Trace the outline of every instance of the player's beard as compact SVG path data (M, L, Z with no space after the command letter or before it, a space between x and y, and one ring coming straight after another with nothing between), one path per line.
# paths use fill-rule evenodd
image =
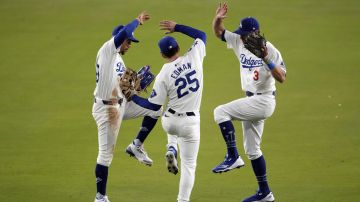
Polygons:
M120 49L119 54L124 55L125 55L128 50L129 49Z

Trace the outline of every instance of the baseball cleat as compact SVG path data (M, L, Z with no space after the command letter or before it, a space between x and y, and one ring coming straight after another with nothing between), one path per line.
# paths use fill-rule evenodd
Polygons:
M240 167L244 166L244 162L239 155L238 158L231 158L226 155L225 158L225 160L220 164L211 170L215 173L220 173L229 171L236 168L240 168Z
M97 197L95 198L95 202L110 202L107 196L104 196L99 199Z
M167 151L165 158L166 158L166 164L168 171L176 175L178 173L178 169L177 160L175 154L171 151Z
M243 200L243 202L274 202L275 200L274 196L272 192L270 192L266 194L259 191L258 190L256 194L249 197Z
M143 147L144 146L136 146L132 143L126 148L125 152L129 154L132 158L133 157L142 163L148 166L151 166L153 162L152 159L149 158L146 152Z

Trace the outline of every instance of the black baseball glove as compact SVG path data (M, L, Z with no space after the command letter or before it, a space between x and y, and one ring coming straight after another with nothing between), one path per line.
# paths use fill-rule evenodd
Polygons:
M243 42L246 49L247 49L252 53L258 57L261 58L265 58L267 55L266 39L262 36L259 34L255 32L252 32L244 38Z

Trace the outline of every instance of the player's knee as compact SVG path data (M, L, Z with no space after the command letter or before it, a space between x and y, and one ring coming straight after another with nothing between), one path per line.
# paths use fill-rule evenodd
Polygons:
M192 159L182 159L182 160L181 164L185 167L183 168L190 173L195 172L197 166L196 159L194 158Z
M261 155L262 157L262 153L260 149L259 150L251 151L246 151L246 154L249 160L254 160L260 157Z
M99 151L99 153L97 159L97 163L101 165L103 165L109 167L111 163L113 158L113 154L110 152L103 151Z
M193 169L196 168L196 159L194 158L190 159L184 159L183 158L182 163L188 167Z
M223 108L222 105L219 106L214 109L214 118L215 122L219 124L220 123L227 121L231 119L226 113Z

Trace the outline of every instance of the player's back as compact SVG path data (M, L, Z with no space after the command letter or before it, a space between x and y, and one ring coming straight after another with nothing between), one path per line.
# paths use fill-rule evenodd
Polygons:
M205 55L205 45L202 40L196 39L192 47L187 53L173 61L169 63L164 64L161 70L156 79L158 84L162 86L160 88L156 87L153 89L160 89L152 93L164 94L169 98L168 102L167 107L172 109L178 112L182 112L199 111L201 102L203 86L203 59ZM164 97L164 95L152 95L152 97L159 97L160 99Z

